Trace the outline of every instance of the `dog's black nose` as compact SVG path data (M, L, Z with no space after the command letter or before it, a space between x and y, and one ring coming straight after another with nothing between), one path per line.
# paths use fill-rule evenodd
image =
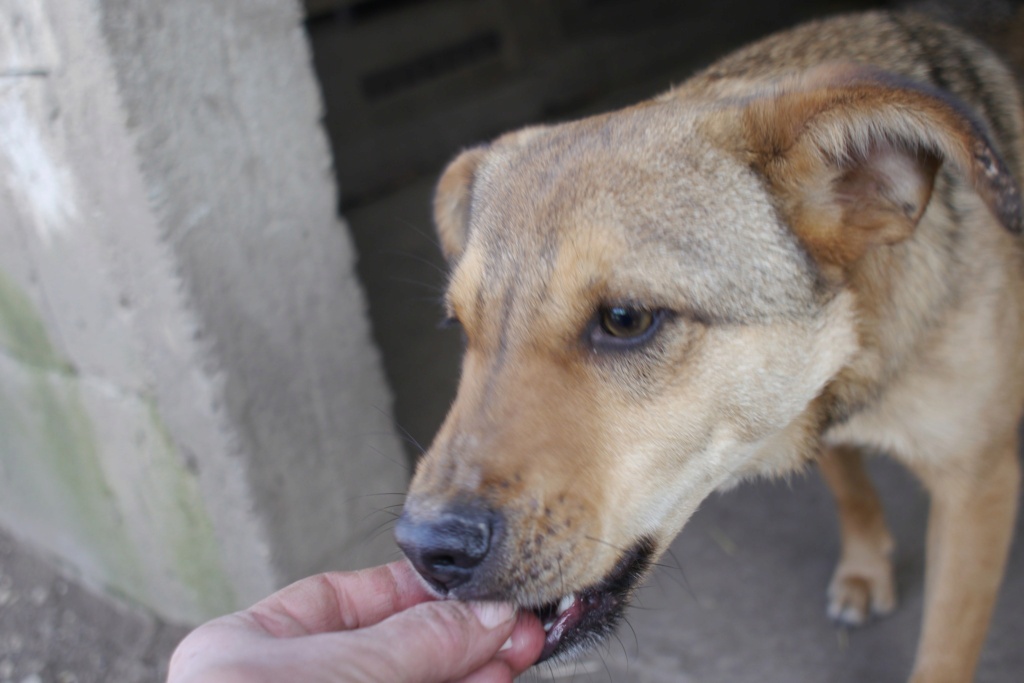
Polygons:
M396 541L418 572L440 591L447 592L470 581L475 571L490 551L496 514L487 508L472 506L459 506L450 508L437 517L426 521L415 520L408 512L403 513L395 529Z

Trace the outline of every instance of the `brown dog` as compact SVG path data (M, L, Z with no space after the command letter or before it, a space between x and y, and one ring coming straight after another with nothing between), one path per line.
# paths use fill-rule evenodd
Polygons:
M810 24L751 45L653 101L569 124L528 128L459 155L440 180L435 205L438 230L452 270L446 305L468 338L462 378L454 406L418 470L397 533L399 543L427 581L441 593L461 599L506 599L537 611L549 629L543 657L574 652L611 630L632 588L710 492L750 477L788 472L816 459L839 503L843 551L829 591L829 612L854 624L894 606L890 535L858 454L863 448L888 451L917 473L933 496L928 538L925 620L912 681L971 681L1007 556L1019 487L1016 429L1024 400L1024 264L1021 253L1022 106L1013 75L991 52L959 31L912 14L871 13Z

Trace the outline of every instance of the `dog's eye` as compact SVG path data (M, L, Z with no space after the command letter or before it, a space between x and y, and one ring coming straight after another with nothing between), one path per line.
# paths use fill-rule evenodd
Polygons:
M656 319L655 313L647 309L623 306L604 307L600 311L600 328L606 334L616 339L625 341L632 340L638 340L646 335L654 326Z

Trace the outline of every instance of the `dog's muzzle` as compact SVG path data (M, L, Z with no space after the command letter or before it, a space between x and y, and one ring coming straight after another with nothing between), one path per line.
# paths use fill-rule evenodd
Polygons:
M461 505L451 507L435 517L425 520L418 520L405 512L399 520L395 532L397 543L423 578L436 590L443 595L447 595L454 589L471 583L491 551L499 520L497 512L480 506Z
M413 565L427 583L443 597L476 600L508 600L507 589L495 589L495 572L499 571L504 519L500 513L483 506L460 504L451 506L425 519L405 510L396 527L396 540ZM620 619L635 586L646 573L654 553L654 542L643 538L634 546L624 551L612 571L601 582L577 590L549 603L521 605L535 614L544 626L545 644L539 661L571 654L599 641L610 633Z

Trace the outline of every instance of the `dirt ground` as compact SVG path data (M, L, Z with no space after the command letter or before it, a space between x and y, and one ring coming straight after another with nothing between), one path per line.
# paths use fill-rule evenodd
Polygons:
M0 534L0 683L146 683L163 680L166 674L166 662L173 648L186 632L183 628L164 624L149 614L86 588L25 544L17 542L6 534Z

